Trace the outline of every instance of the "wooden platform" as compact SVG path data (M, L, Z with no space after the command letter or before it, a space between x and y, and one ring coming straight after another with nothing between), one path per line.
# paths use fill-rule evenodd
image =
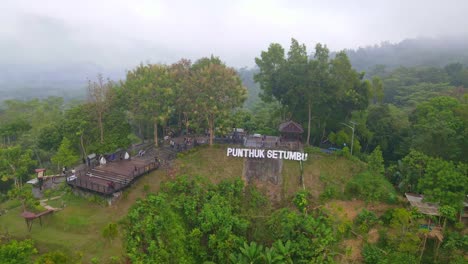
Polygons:
M137 178L142 175L158 168L160 163L154 160L148 160L135 158L130 160L120 160L101 165L91 169L77 171L75 174L76 178L70 178L66 181L69 185L101 194L110 195L123 189L132 183Z
M42 216L44 216L54 212L54 210L51 210L49 209L45 211L37 214L33 213L34 212L25 211L20 215L24 218L28 228L28 231L31 231L32 226L33 222L35 219L39 218L41 227L42 225Z

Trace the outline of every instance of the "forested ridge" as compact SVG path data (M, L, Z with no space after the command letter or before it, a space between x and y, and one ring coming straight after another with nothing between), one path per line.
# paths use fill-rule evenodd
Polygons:
M0 263L71 263L91 261L95 263L264 263L461 263L467 262L468 238L466 224L462 218L468 187L468 69L460 54L460 61L442 60L435 65L414 63L400 64L377 59L375 65L363 60L360 67L355 57L364 51L331 53L326 45L318 43L311 48L292 38L289 48L273 42L255 58L256 69L234 69L214 55L194 61L183 59L173 64L141 64L128 71L124 81L112 80L101 74L88 81L86 100L67 100L57 96L41 99L4 101L0 113L0 181L1 219L10 215L5 209L25 208L38 212L43 210L25 182L34 177L34 168L44 167L53 172L79 164L89 153L108 153L144 141L160 146L165 135L209 135L209 144L179 156L179 173L156 189L128 190L145 194L128 211L127 215L99 227L98 236L110 242L102 246L111 248L113 239L121 239L123 251L106 260L93 256L78 256L65 251L45 251L43 245L8 232L9 228L0 224ZM304 178L317 181L320 188L314 189L307 185L302 189L296 186L293 193L286 192L286 183L278 189L281 199L275 200L261 185L247 184L236 174L229 174L226 164L207 165L202 175L194 175L183 168L196 165L198 156L225 148L213 143L216 137L229 136L233 128L243 128L252 134L278 135L278 124L292 119L304 127L304 150L313 158L305 163ZM424 195L424 200L438 205L438 216L427 216L409 206L404 195L408 192ZM365 208L358 208L355 216L343 216L343 208L333 207L337 200L344 203L363 202ZM85 201L73 196L64 184L62 191L72 200L81 201L81 206L93 206L101 201L98 197ZM343 164L348 174L325 169L323 164ZM213 180L209 172L218 169L229 176ZM71 226L86 226L81 221L71 221ZM439 230L441 239L431 230ZM24 220L17 216L18 226ZM58 214L67 214L67 208Z

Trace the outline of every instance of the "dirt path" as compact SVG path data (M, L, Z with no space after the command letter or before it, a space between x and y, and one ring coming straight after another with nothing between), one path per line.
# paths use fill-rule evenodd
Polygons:
M49 206L46 202L50 201L48 200L54 200L62 198L60 197L62 196L58 196L54 197L47 199L40 200L40 205L46 209L48 210L59 211L63 209L64 208L55 208L51 206Z

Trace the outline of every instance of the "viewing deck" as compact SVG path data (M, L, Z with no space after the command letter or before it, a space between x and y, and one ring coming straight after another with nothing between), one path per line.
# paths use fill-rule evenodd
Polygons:
M67 182L70 186L76 187L87 190L106 195L110 195L123 189L130 185L135 179L144 174L159 168L159 162L152 160L153 161L135 158L130 160L120 160L97 166L93 168L84 170L76 171L75 176L68 177Z

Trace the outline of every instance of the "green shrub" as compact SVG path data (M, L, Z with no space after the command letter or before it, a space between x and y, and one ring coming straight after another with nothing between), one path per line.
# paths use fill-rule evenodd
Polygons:
M362 254L364 258L364 263L369 264L375 264L380 262L384 256L382 251L376 246L371 244L365 244L363 249Z
M4 203L2 207L5 209L10 210L18 207L22 204L20 200L14 199L12 199Z
M362 210L358 215L355 220L355 224L358 226L359 230L363 233L367 233L371 227L372 228L378 221L378 218L374 212L364 209L362 209Z
M309 203L308 199L309 195L308 191L304 190L296 193L295 197L293 200L293 202L300 212L305 213L307 212L307 208L309 204Z
M38 264L62 264L69 263L69 258L64 253L57 251L53 251L55 252L49 252L45 254L44 254L37 259L35 263Z
M312 146L305 146L304 148L304 152L308 154L315 154L320 153L321 155L322 151L320 148Z
M32 255L37 253L37 251L32 240L24 240L22 241L12 240L8 242L0 244L0 263L5 264L29 263L30 263Z
M104 227L102 231L102 236L106 239L110 240L111 242L117 237L118 233L118 227L116 223L113 223L111 222Z
M395 203L397 198L395 191L393 187L383 176L374 174L368 171L355 175L352 180L347 183L345 190L345 194L350 198L356 198L365 200L367 202L378 202Z
M338 191L336 187L334 186L327 186L323 189L325 190L320 194L319 199L323 202L334 198L338 198Z
M381 220L383 224L388 226L391 222L393 215L394 209L392 208L387 210L380 216L380 220Z

